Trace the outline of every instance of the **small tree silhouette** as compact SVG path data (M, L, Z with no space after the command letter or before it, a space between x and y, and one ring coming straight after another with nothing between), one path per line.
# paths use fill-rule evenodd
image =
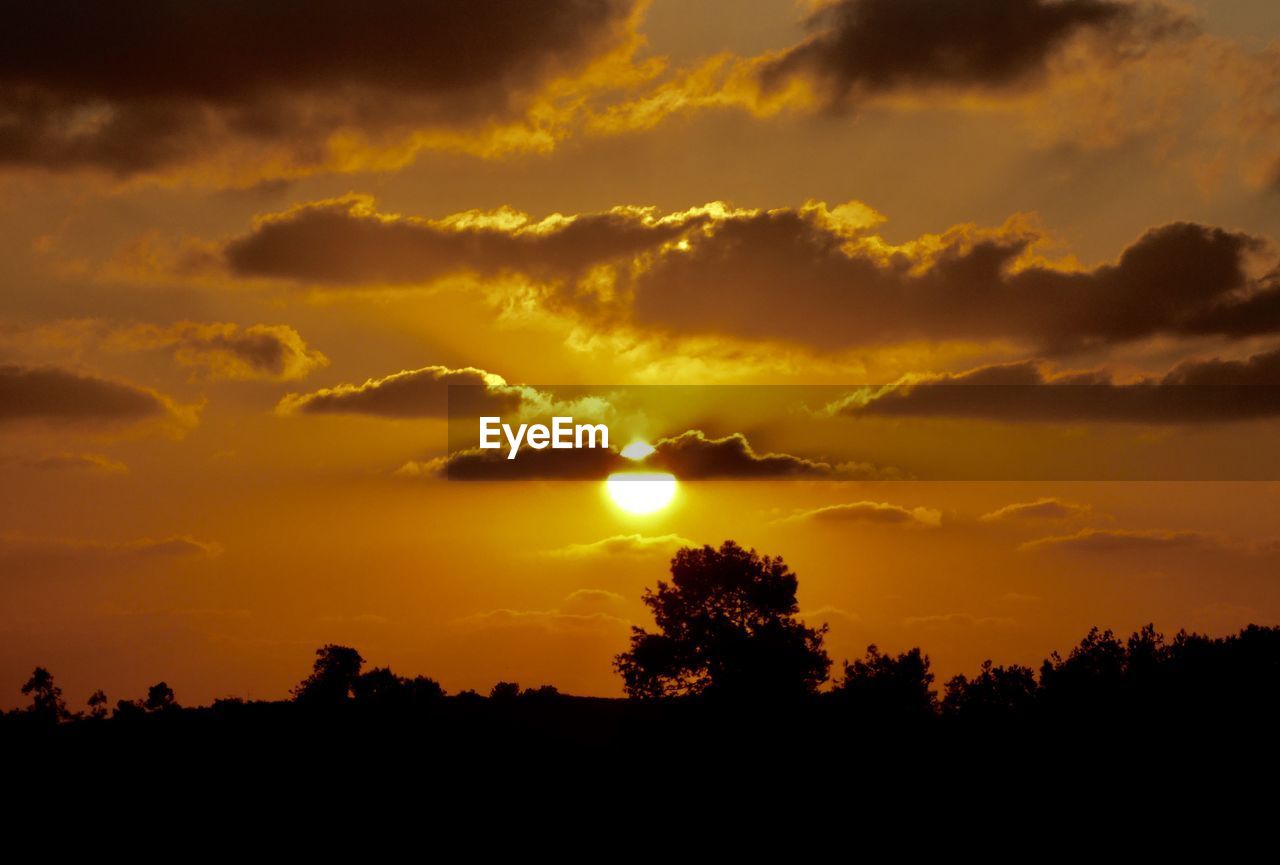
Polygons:
M98 689L91 694L87 701L87 705L89 709L87 717L93 720L100 720L106 718L108 713L107 706L108 700L107 696L103 690Z
M1029 667L1018 665L994 666L991 660L986 660L977 676L970 680L961 673L948 681L942 707L945 714L963 717L967 720L985 721L1002 720L1019 716L1031 709L1037 693L1037 684L1034 671Z
M745 550L728 540L717 550L709 546L679 549L671 563L672 583L658 582L656 591L646 590L642 600L652 610L660 634L633 627L630 650L617 656L614 665L622 676L627 694L634 698L700 695L731 697L795 698L813 693L826 678L831 663L822 644L827 625L814 629L797 620L797 579L780 557L773 558Z
M314 705L336 705L351 699L356 688L364 661L358 651L353 648L332 644L328 644L316 650L317 655L312 674L292 691L296 702Z
M424 676L418 676L412 679L397 675L387 667L378 667L362 674L356 680L353 687L355 699L361 704L385 708L405 709L412 706L419 707L435 703L444 697L444 690L436 681Z
M922 654L918 647L895 656L883 653L873 644L867 648L866 658L844 663L844 677L833 691L834 698L855 708L866 717L888 719L899 721L924 719L935 715L937 694L931 688L934 679L928 656Z
M1104 631L1094 626L1065 659L1056 651L1043 662L1040 671L1041 698L1053 712L1075 715L1091 715L1108 705L1115 705L1126 696L1126 671L1128 664L1128 653L1125 644L1119 640L1110 629Z
M518 683L501 681L493 686L488 697L492 700L503 702L509 702L515 700L520 694L520 687Z
M143 707L146 711L154 713L172 710L179 708L172 688L162 681L151 686L148 690L147 696L143 702Z
M32 702L26 711L32 716L48 723L57 723L68 718L69 714L62 696L62 690L57 686L48 670L42 667L36 667L30 679L22 686L21 693L31 697Z

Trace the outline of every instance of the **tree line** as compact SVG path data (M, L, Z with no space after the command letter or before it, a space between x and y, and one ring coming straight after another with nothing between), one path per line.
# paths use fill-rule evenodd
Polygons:
M842 663L835 677L825 646L826 626L812 627L798 619L797 577L780 557L761 556L728 540L719 547L681 548L671 562L671 578L643 594L657 630L633 629L629 647L614 659L630 705L738 706L751 704L781 711L814 707L864 722L894 725L939 724L996 726L1156 713L1187 718L1275 718L1280 698L1280 628L1251 625L1232 635L1217 638L1181 631L1169 639L1149 624L1125 638L1095 627L1066 654L1053 653L1038 668L985 662L974 676L956 675L937 689L928 655L916 648L893 655L870 645L863 657ZM331 644L318 648L311 673L292 690L289 704L294 712L364 711L383 716L417 716L450 704L513 712L531 706L563 705L572 700L550 685L523 689L514 682L497 682L485 697L471 690L451 696L432 678L400 676L385 666L366 669L363 657L352 647ZM165 681L151 686L143 699L118 701L112 708L104 691L94 691L83 710L71 710L49 671L39 666L21 689L30 704L5 714L5 726L52 726L180 717L185 711ZM241 700L216 700L211 709L224 711L243 704Z

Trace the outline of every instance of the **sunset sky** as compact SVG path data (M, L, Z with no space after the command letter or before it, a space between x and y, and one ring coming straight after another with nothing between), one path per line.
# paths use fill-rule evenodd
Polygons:
M52 670L75 708L97 687L116 701L165 679L183 703L287 696L324 642L357 646L369 663L483 692L500 679L593 695L622 694L611 660L648 616L640 600L679 546L727 540L784 557L799 576L802 618L829 625L828 650L837 663L866 649L923 647L942 679L992 659L1033 665L1096 626L1223 632L1280 619L1280 4L1270 0L630 0L110 3L46 0L6 10L0 45L0 708L20 703L19 684L38 663ZM620 456L530 454L523 478L489 482L449 429L451 384L528 420L556 404L609 420L615 448L642 438L679 483L670 505L640 516L611 500L604 479ZM1010 384L1051 394L1032 417L999 397ZM1205 384L1229 389L1221 402L1180 403L1175 395Z

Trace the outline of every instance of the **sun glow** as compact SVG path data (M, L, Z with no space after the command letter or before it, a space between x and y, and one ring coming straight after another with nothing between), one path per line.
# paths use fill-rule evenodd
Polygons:
M674 497L677 485L676 478L669 473L649 472L624 472L610 475L605 482L610 497L617 506L631 514L648 514L659 510L668 505Z
M637 461L642 460L655 452L655 448L647 442L640 440L635 440L630 443L620 451L620 455L628 459Z

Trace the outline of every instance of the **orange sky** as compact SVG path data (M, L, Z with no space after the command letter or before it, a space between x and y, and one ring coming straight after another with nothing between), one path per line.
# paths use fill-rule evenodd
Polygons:
M1163 4L1078 0L927 4L876 0L545 3L516 13L505 3L368 3L355 20L337 3L275 5L266 20L236 1L185 19L159 0L112 17L75 2L37 4L0 33L0 528L0 686L0 707L18 704L18 685L37 663L52 669L73 705L101 686L114 701L164 678L185 704L231 695L283 698L324 642L355 644L370 663L435 677L451 692L506 679L583 694L621 694L610 660L647 616L639 599L679 544L735 541L786 558L799 575L803 617L828 624L832 657L921 645L942 675L974 669L984 658L1032 664L1097 626L1224 631L1280 619L1276 409L1245 417L1110 415L1074 404L1037 423L978 406L964 418L922 407L913 414L812 418L760 399L618 417L619 428L655 441L701 428L691 459L725 436L709 479L684 479L672 505L645 517L618 509L597 479L467 483L436 476L450 449L441 400L448 382L490 372L512 385L852 385L939 381L1146 386L1280 384L1280 148L1280 16L1267 0ZM985 482L936 481L938 465L958 452ZM1107 482L1128 467L1136 477L1263 478L1248 482ZM827 470L760 469L766 452ZM1065 460L1077 481L1034 481Z

